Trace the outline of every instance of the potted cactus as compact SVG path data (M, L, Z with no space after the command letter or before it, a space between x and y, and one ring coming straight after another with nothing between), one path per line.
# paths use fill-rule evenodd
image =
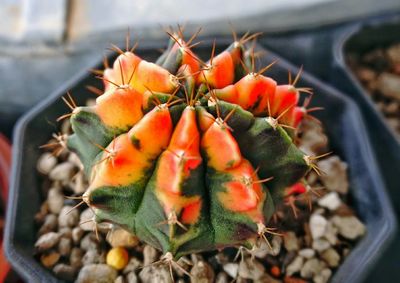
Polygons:
M274 232L267 227L275 206L285 194L285 189L296 183L312 168L318 171L313 162L317 158L306 155L298 149L293 139L298 125L306 116L309 110L304 107L297 106L300 98L299 92L310 90L295 88L298 77L287 85L277 85L276 81L262 74L269 66L254 72L254 54L245 47L245 42L253 37L247 36L234 42L223 52L214 56L215 44L210 59L206 64L190 50L190 46L177 34L171 34L170 46L155 64L145 61L129 51L120 53L112 67L105 70L103 77L105 93L98 97L94 106L77 108L73 101L65 101L73 109L70 118L74 134L67 139L67 146L78 154L84 166L90 184L82 199L95 213L94 222L109 222L125 228L145 242L163 251L166 259L176 259L186 254L237 246L253 247L258 237L266 238L266 234Z
M168 47L155 63L148 62L127 47L126 52L114 47L118 54L111 67L105 64L105 70L96 70L105 90L89 87L99 95L93 105L79 107L69 94L62 98L72 112L60 116L58 120L70 119L73 134L57 136L55 142L44 146L54 147L58 154L67 148L79 157L88 182L88 188L82 195L71 194L66 197L78 202L71 211L84 204L88 205L95 215L87 221L94 223L95 230L102 223L107 223L114 227L121 227L148 245L162 251L162 256L158 264L168 264L172 276L172 268L184 270L179 259L193 253L207 252L234 247L254 253L262 239L272 249L271 239L280 234L271 220L277 207L284 201L293 205L294 194L310 197L312 190L303 176L313 170L320 175L316 160L327 155L310 156L299 149L298 130L303 121L311 119L310 112L320 109L310 106L311 90L295 86L301 81L299 69L293 81L290 75L288 83L280 84L263 73L276 63L272 60L260 68L256 64L260 50L248 44L256 37L247 34L237 39L217 56L214 42L209 60L205 62L192 51L194 37L185 42L181 33L171 33ZM358 164L351 155L363 149L363 145L354 151L338 143L342 138L341 134L359 123L351 102L343 101L335 94L325 95L325 102L345 110L352 109L351 114L329 110L321 117L324 122L330 117L344 128L332 127L333 142L347 157L352 168ZM123 257L123 250L112 249L107 257L107 263L118 270L125 266L112 260L116 254ZM365 172L374 172L367 153L364 157ZM331 89L322 87L313 79L305 77L322 92L329 93ZM354 171L357 177L353 182L358 187L361 180L370 178L371 174L360 176ZM374 192L375 185L380 186L379 176L365 190ZM292 67L281 60L279 75ZM306 96L301 106L300 92L304 92ZM343 125L344 117L351 118L351 122ZM61 105L49 117L61 112ZM85 278L79 274L78 282L85 282ZM47 274L37 277L45 280L49 278ZM348 135L363 130L362 126ZM45 241L39 238L36 247ZM11 225L9 231L16 231ZM361 143L358 136L355 141Z

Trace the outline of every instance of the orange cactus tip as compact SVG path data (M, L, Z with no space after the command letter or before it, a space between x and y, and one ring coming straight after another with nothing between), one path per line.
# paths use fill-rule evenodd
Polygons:
M125 128L135 125L143 116L143 113L141 108L142 100L142 95L138 92L128 87L129 88L124 88L110 89L104 94L98 97L96 100L95 112L99 115L100 118L108 127Z

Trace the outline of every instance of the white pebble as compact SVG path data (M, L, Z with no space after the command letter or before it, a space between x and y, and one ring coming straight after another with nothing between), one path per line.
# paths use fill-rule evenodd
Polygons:
M52 180L57 181L63 181L68 182L72 176L73 174L74 169L74 165L72 163L68 162L63 162L54 167L49 174L49 178Z
M60 234L54 232L50 232L48 233L43 235L39 237L40 238L36 241L35 246L38 251L41 251L49 249L53 247L57 244L58 244L60 238Z
M312 248L318 252L321 252L329 248L330 247L330 243L327 240L323 239L315 239L312 244Z
M47 153L43 153L38 160L37 165L37 170L41 173L45 175L48 175L55 166L57 163L57 158L50 153L46 152Z
M300 271L303 265L304 261L304 259L300 256L298 256L287 266L286 271L286 275L290 276L294 274L295 273Z
M223 266L223 270L231 277L234 278L236 278L238 273L239 265L235 263L228 263Z
M80 228L85 231L94 231L96 223L92 220L94 220L94 215L93 211L89 208L87 208L81 213L80 218L80 224Z
M47 196L48 207L51 213L55 214L59 214L63 206L64 202L64 197L60 189L54 187L50 189Z
M341 200L337 192L331 192L327 194L320 199L319 198L318 204L322 207L327 208L332 211L336 210L341 204Z
M303 249L299 251L299 255L303 257L304 258L309 259L314 257L315 255L315 250L308 248L304 249Z
M310 222L309 224L312 237L314 240L317 239L321 238L325 233L328 222L322 215L318 214L312 214L310 218Z
M58 219L58 223L59 227L74 227L78 224L79 220L79 214L77 209L71 209L74 207L68 206L64 206L60 212Z

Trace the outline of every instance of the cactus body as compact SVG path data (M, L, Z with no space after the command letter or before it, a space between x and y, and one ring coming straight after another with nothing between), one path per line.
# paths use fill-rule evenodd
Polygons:
M260 228L267 226L276 204L282 197L285 188L297 182L310 169L310 164L292 140L293 130L282 126L297 127L303 116L302 108L298 107L299 93L292 85L278 85L275 80L261 74L245 72L248 51L242 42L236 41L220 54L215 56L206 64L201 62L182 39L176 35L164 53L154 65L128 51L118 56L112 67L104 70L104 81L105 93L96 99L96 106L75 108L71 118L74 134L68 139L68 146L81 157L90 185L83 199L94 209L97 221L108 221L123 227L149 244L176 257L190 253L227 247L252 244L263 232Z

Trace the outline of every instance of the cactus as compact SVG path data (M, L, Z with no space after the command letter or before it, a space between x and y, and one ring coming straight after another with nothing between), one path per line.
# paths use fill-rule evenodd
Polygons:
M82 199L95 211L95 222L111 222L129 231L145 242L163 251L169 259L178 258L186 254L235 246L253 246L258 237L264 237L269 230L268 225L276 204L282 201L285 196L285 189L299 181L314 166L313 160L298 149L294 141L297 127L307 113L306 107L298 106L299 92L308 90L294 87L298 78L286 85L278 85L275 80L263 74L270 66L254 72L254 53L246 44L255 37L247 35L234 41L223 53L215 55L215 43L209 62L202 62L191 49L195 35L185 43L181 33L171 33L168 48L155 63L148 62L134 54L132 50L122 51L111 66L103 70L104 93L98 97L94 106L86 107L75 107L69 116L74 134L69 137L67 143L69 148L78 154L84 166L90 185Z

